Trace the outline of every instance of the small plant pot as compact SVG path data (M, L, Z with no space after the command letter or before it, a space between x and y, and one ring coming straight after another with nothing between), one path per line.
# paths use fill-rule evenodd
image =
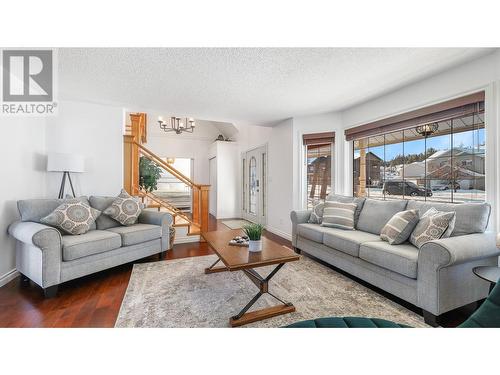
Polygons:
M260 240L256 241L252 240L249 240L249 244L248 248L250 252L258 252L262 251L262 241Z

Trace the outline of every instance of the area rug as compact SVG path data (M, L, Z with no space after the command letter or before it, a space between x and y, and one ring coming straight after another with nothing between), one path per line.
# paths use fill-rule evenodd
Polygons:
M204 269L209 266L218 258L214 255L175 260L136 264L134 265L131 277L115 326L120 327L229 327L229 317L238 313L258 291L254 284L241 271L204 274ZM286 264L274 277L270 282L270 291L281 298L294 304L297 312L250 324L243 327L279 327L295 322L307 319L332 316L357 316L381 318L416 327L426 327L422 317L394 302L323 265L303 255L300 260ZM275 300L270 295L264 295L250 310L276 305ZM266 275L274 266L258 268L260 275Z
M239 229L248 224L252 224L248 221L243 219L234 219L230 220L223 220L222 223L223 224L231 229Z

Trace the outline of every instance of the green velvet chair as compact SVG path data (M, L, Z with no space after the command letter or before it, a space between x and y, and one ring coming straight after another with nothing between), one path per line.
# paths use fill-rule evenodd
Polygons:
M382 319L355 317L328 317L298 322L285 327L288 328L409 328L406 326ZM500 279L483 304L464 322L457 328L500 328Z

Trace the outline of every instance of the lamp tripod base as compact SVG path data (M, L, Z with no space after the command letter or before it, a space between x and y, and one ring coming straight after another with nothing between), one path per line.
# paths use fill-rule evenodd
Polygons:
M62 173L64 174L63 175L60 188L59 193L58 199L63 199L64 197L65 186L66 182L66 177L69 181L73 197L76 197L70 174L70 173L66 171Z

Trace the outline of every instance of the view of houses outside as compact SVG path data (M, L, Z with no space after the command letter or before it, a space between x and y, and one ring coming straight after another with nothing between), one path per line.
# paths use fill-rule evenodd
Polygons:
M312 145L307 145L306 148L307 192L307 208L312 208L314 204L320 201L324 201L327 195L331 192L332 188L331 181L331 170L332 166L331 162L332 150L332 146L331 142L326 144Z
M437 123L437 130L427 136L419 134L415 128L375 136L354 141L354 192L355 196L365 195L373 198L392 199L406 198L450 202L485 201L485 146L484 113L482 112ZM366 185L364 189L360 186L360 166L362 155L365 159L365 175Z

